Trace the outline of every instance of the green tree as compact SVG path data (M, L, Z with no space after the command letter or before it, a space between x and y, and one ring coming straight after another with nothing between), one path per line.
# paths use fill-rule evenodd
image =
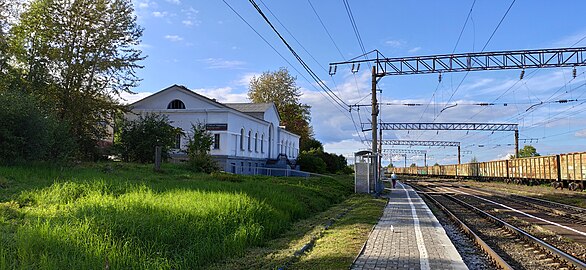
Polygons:
M478 163L478 161L476 157L477 156L475 156L471 158L470 163Z
M416 163L413 163L409 166L412 167L417 167Z
M75 149L73 140L67 135L67 126L60 122L53 116L43 111L39 108L38 103L33 97L25 93L12 91L0 91L0 103L3 107L0 111L0 164L15 163L22 161L57 161L64 160L73 155Z
M213 138L211 134L207 131L204 124L198 123L197 125L193 124L192 125L191 135L187 138L189 139L187 150L188 155L189 159L189 165L191 169L197 172L212 173L210 172L218 171L219 169L216 162L213 158L209 153L211 147L213 143Z
M299 88L296 84L296 77L292 76L286 68L281 68L277 71L272 72L268 71L257 77L252 78L249 85L248 97L255 103L274 102L281 118L281 124L285 126L285 129L301 136L300 141L300 149L310 149L306 145L313 136L310 124L310 106L306 104L302 104L299 99L301 95Z
M138 119L130 121L128 120L121 120L120 126L116 133L115 137L114 148L120 156L122 160L127 161L146 163L153 162L155 155L155 146L162 146L162 155L163 159L168 159L168 152L175 144L177 135L181 133L180 129L172 127L167 116L153 113L153 114L140 115Z
M20 67L26 90L41 98L46 106L51 108L61 120L69 124L71 136L76 139L82 158L93 158L96 153L97 142L107 134L107 126L103 123L111 123L114 112L123 108L116 100L122 92L129 92L139 81L135 73L141 66L137 63L144 58L137 47L143 30L137 25L131 0L33 0L20 17L19 23L11 28L11 39L10 46L16 57L16 66Z
M323 145L319 140L312 138L308 138L308 139L303 142L305 143L300 143L300 151L309 151L313 149L314 150L322 150L323 152Z
M536 148L530 145L526 145L521 149L519 151L519 158L530 157L541 156L539 155L541 154L537 153ZM516 156L512 155L511 154L510 159L514 159L515 157Z
M300 165L300 169L304 171L316 173L326 173L327 171L327 166L325 162L319 157L313 153L306 152L302 152L299 156L297 160L297 164Z

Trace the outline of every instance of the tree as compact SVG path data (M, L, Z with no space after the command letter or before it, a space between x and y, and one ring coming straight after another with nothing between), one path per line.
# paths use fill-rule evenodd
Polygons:
M476 157L477 156L475 156L471 158L470 163L478 163L478 161Z
M122 120L119 128L115 136L114 148L119 153L122 160L127 161L146 163L153 162L155 157L155 146L161 146L163 159L168 158L168 152L175 144L177 135L181 133L180 129L171 126L168 117L164 115L151 113L153 114L140 115L138 119L130 121L128 120Z
M410 167L417 167L416 163L412 163L411 165L410 163Z
M213 143L213 138L211 134L207 131L204 124L199 123L196 125L192 124L192 130L191 134L188 138L189 140L187 150L188 155L189 159L189 165L191 169L197 172L211 173L219 170L215 160L213 158L209 153L211 147Z
M300 151L320 150L324 151L323 150L323 144L318 140L313 138L309 138L302 144L300 144Z
M33 97L25 93L10 91L0 91L0 103L3 107L0 111L0 163L16 163L22 161L59 161L64 160L72 156L74 148L74 142L67 134L67 126L60 122L53 116L44 112L39 108L38 103Z
M82 158L93 158L96 153L97 142L107 134L107 126L103 123L111 123L114 112L123 108L116 99L123 92L130 92L131 88L136 86L139 80L134 71L142 66L137 63L144 58L137 46L143 31L136 23L131 0L34 0L20 17L19 23L12 27L10 47L15 54L17 66L21 67L22 77L25 82L24 89L40 97L46 106L52 109L61 120L69 124L71 136L76 139Z
M526 145L521 149L519 151L519 158L530 157L541 156L539 155L541 154L537 153L536 148L530 145ZM515 157L516 156L512 155L511 154L510 159L514 159Z
M281 124L285 126L285 129L301 136L300 143L300 149L311 149L306 146L313 137L312 130L310 126L310 106L306 104L302 104L299 99L301 94L296 84L296 77L292 76L286 68L281 68L277 71L272 72L268 71L257 77L252 78L249 85L248 97L255 103L274 102L281 118Z

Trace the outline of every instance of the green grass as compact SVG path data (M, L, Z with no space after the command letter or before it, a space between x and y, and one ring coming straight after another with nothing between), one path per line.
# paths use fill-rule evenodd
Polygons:
M352 191L352 181L348 178L319 178L311 179L213 175L195 174L177 165L165 164L163 173L154 173L151 166L108 163L104 164L90 164L64 169L43 165L0 167L0 245L0 269L104 269L187 269L204 268L212 262L230 257L243 255L247 248L262 245L281 234L294 222L311 216L344 200Z
M343 202L336 205L327 210L297 222L288 230L279 237L268 242L265 246L249 248L244 256L226 259L210 266L208 270L232 269L236 270L253 269L277 269L286 265L288 269L348 269L366 241L373 225L377 224L387 200L382 199L376 199L368 195L356 195L351 196ZM298 258L294 258L294 253L315 237L319 237L314 246L309 252ZM337 220L329 229L324 231L324 224L333 219ZM343 217L336 219L339 214L346 212Z

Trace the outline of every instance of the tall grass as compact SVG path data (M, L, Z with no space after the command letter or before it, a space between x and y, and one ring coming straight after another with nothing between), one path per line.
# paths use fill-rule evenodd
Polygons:
M225 257L242 254L247 247L262 244L285 230L293 221L307 217L344 199L351 191L351 180L254 177L217 177L193 173L178 166L168 165L164 173L153 173L150 167L137 165L104 164L62 169L45 166L0 168L0 175L7 180L0 192L0 269L104 269L185 269L204 268L209 263ZM218 181L227 179L236 181Z

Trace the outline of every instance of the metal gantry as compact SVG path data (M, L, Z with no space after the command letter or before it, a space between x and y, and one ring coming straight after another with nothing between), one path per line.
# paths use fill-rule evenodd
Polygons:
M458 159L458 164L461 164L461 151L460 142L450 141L428 141L406 140L382 140L379 142L383 145L391 145L414 146L424 146L453 147L457 147L458 155L457 153ZM426 160L427 156L425 152L424 162L426 166ZM371 141L368 142L371 143Z
M399 75L438 73L491 70L519 69L540 68L569 67L586 66L586 60L585 56L586 47L568 48L502 51L468 53L392 58L385 57L377 49L348 61L330 63L330 75L335 74L338 65L345 65L350 64L353 72L357 72L361 63L369 62L374 64L372 68L371 107L371 123L378 123L378 103L376 94L378 81L386 76ZM376 124L371 127L372 135L372 155L378 155L377 128ZM378 165L374 173L377 180L380 174L380 158L376 161ZM515 128L516 155L518 158L518 130ZM366 57L373 52L377 54L375 58Z
M383 123L379 123L380 129L385 130L467 130L490 131L518 131L518 124L485 123ZM372 125L369 123L361 123L362 130L367 131L372 129Z
M355 64L356 67L359 63L368 62L376 63L378 77L393 75L403 75L437 73L471 71L515 69L544 68L565 67L586 66L586 47L573 48L540 49L530 50L501 51L436 55L392 58L386 58L377 50L371 51L376 53L376 58L359 59L348 61L330 63L331 71L335 70L337 65Z

